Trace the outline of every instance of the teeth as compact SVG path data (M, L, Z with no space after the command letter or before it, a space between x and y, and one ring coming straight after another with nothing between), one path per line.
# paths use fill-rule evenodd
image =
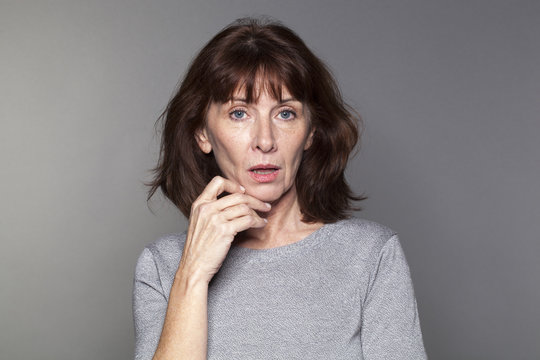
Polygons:
M274 169L266 169L262 170L252 170L254 173L259 174L269 174L274 172L276 170Z

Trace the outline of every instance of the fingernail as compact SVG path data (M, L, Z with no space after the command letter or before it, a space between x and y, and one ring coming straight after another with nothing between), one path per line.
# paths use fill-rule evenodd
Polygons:
M266 223L268 223L268 220L265 218L263 218L263 221Z
M245 192L245 188L244 187L240 185L240 188L242 192Z
M267 203L265 203L265 204L267 208L271 208L271 204Z

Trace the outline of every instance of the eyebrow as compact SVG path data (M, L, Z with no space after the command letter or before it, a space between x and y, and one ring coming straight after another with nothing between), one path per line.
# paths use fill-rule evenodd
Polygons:
M299 101L293 98L285 98L287 99L283 99L279 102L282 104L283 103L294 101ZM234 98L233 96L232 101L235 101L247 103L247 99L243 98Z

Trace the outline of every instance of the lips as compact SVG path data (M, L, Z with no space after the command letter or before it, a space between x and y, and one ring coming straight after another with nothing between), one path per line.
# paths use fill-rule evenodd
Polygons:
M256 181L260 183L265 183L274 181L277 177L281 168L279 166L271 164L258 164L248 169L250 176Z
M278 170L281 168L279 166L271 164L259 164L249 168L249 171L264 172L269 172L273 171Z

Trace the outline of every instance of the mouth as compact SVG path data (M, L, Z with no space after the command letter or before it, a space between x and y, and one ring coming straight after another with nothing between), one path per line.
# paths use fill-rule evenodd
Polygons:
M276 165L270 164L258 164L260 165L256 165L248 169L249 171L257 173L266 174L271 173L280 169L280 167Z
M281 168L279 166L271 164L258 164L248 169L250 176L256 181L260 183L265 183L273 181L277 176Z

